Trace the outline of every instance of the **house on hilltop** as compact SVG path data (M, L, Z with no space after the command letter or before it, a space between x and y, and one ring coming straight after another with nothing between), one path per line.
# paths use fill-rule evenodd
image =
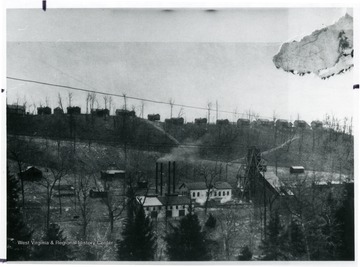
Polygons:
M13 105L7 105L7 114L18 115L25 115L25 106L21 105L16 105L17 104Z

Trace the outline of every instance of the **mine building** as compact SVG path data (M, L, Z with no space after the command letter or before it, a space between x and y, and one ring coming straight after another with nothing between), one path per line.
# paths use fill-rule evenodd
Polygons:
M147 215L154 219L171 218L178 218L187 215L192 204L190 197L183 195L179 195L176 189L176 177L175 179L176 162L156 162L155 188L149 188L147 183L142 185L138 184L138 188L135 190L138 202L143 206L146 215Z
M51 113L51 108L49 107L38 107L37 110L37 114L40 115L50 115Z
M232 198L232 187L229 183L225 182L219 182L221 181L213 183L215 184L207 186L205 182L199 182L183 183L179 188L179 192L183 195L188 196L195 202L200 204L204 204L208 200L215 200L221 203L229 202ZM209 193L209 198L208 196Z
M23 105L19 105L13 104L15 105L7 105L7 114L16 115L25 115L25 106Z

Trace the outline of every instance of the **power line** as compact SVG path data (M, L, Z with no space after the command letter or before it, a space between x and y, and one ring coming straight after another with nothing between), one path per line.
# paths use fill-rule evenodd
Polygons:
M125 96L122 94L109 93L82 88L64 85L33 80L19 78L7 76L7 79L25 82L33 83L50 86L55 87L63 88L72 90L99 94L117 97L123 98ZM222 113L241 115L245 116L248 114L242 113L231 111L212 109L207 107L201 107L189 105L180 104L172 103L173 106L195 109L209 111L214 111ZM148 102L158 104L162 104L169 105L170 103L168 102L150 99L140 98L141 97L128 96L127 94L126 98L135 100L140 101ZM272 118L270 117L262 117L265 118Z

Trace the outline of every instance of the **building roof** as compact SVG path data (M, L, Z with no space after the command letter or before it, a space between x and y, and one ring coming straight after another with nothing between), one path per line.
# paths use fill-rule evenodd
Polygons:
M289 189L284 187L283 183L281 181L275 173L271 172L267 172L263 175L264 174L261 174L272 187L273 187L278 194L283 195L293 195L293 192Z
M103 170L102 172L107 174L112 175L121 173L125 173L125 171L123 170Z
M185 196L164 196L162 197L158 197L159 201L164 205L188 205L191 203L191 199L189 197Z
M185 184L188 189L191 190L204 190L208 189L205 182L194 182L190 183L185 183L180 186L180 188ZM220 181L219 182L215 182L214 188L217 189L232 189L232 187L229 183Z
M144 207L153 206L161 206L163 205L158 198L159 197L150 197L141 196L137 197L137 199Z
M217 189L232 189L232 187L229 183L225 182L216 182L214 187Z

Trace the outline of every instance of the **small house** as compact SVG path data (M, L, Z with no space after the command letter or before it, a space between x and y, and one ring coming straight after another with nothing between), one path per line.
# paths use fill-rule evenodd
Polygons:
M207 119L205 118L195 118L195 124L198 125L207 124Z
M282 119L278 119L276 122L276 124L275 124L277 128L282 129L284 129L291 128L291 124L286 120Z
M311 123L311 127L313 130L318 129L322 129L323 127L323 123L321 121L317 120L316 121L312 121Z
M296 128L305 129L309 128L309 126L306 121L302 120L295 120L294 123L294 127Z
M245 119L241 118L237 120L237 127L249 127L250 125L250 121L249 119Z
M17 104L13 105L7 105L7 114L16 115L25 115L25 106L21 105L16 105Z
M219 120L216 120L216 125L229 125L230 123L228 119L221 120L217 119Z
M31 181L29 182L40 181L43 177L43 175L41 170L33 166L29 166L23 171L19 174L20 179L21 179L24 181Z
M91 114L99 117L108 117L110 113L109 109L92 109L91 112Z
M167 124L178 125L183 125L184 123L184 118L180 117L179 118L175 118L165 119L165 123Z
M290 169L290 174L303 174L305 171L304 167L302 166L291 166Z
M117 117L118 116L134 117L136 117L136 114L134 110L130 111L131 110L121 109L116 109L115 113Z
M160 121L160 114L148 114L148 120L151 121Z
M47 107L38 107L37 110L37 114L40 115L50 115L51 113L51 108L46 106Z
M64 110L62 108L58 107L56 107L53 111L54 114L57 115L64 114Z
M67 114L74 115L80 115L81 113L81 108L77 106L73 106L75 107L67 107Z

